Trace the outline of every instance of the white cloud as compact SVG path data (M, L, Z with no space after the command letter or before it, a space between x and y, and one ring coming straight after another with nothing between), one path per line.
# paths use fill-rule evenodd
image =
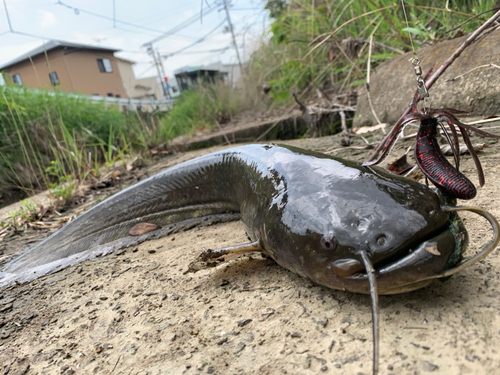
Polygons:
M93 33L86 33L78 31L72 31L70 40L76 43L86 44L121 49L126 43L124 38L114 36L109 33L101 33L97 32Z
M41 27L46 28L52 27L53 26L57 23L57 19L55 15L53 13L43 10L38 10L39 23Z
M0 46L0 65L12 60L23 54L28 52L38 47L44 43L38 40L37 41L33 41L25 43L18 43L4 46ZM15 38L18 39L20 38Z

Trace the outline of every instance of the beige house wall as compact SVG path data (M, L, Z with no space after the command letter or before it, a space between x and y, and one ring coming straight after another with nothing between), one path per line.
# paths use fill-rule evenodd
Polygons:
M35 56L31 61L27 60L20 62L15 65L4 70L6 76L6 80L12 82L12 75L19 74L21 78L23 86L34 88L52 88L49 76L50 72L56 71L60 82L59 88L64 91L73 91L69 78L66 71L64 61L62 55L61 50L54 50L47 52L47 57L44 55Z
M164 98L163 92L161 87L158 83L157 77L151 77L139 79L136 79L132 68L133 62L124 59L116 58L126 91L131 99L148 99L152 96L159 100Z
M132 67L133 63L123 59L117 58L117 64L122 80L124 88L127 94L126 98L134 98L132 88L136 79Z
M160 99L164 98L163 92L161 87L158 83L157 77L149 77L147 78L137 79L134 89L134 98L141 99L149 99L153 94L156 99Z
M58 48L47 52L47 59L44 54L37 56L30 61L24 61L6 69L5 72L11 77L15 74L20 74L23 86L34 88L52 88L49 76L49 72L56 72L59 80L58 90L89 95L111 96L126 98L127 96L123 87L122 78L118 66L117 59L112 52L93 50L67 50L64 48ZM113 72L109 73L100 72L97 59L109 58Z

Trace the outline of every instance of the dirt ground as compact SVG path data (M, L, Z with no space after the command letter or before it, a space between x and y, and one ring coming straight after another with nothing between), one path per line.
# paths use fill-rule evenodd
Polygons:
M0 374L364 374L370 374L372 363L372 323L369 297L320 287L278 266L271 260L258 257L240 259L218 268L184 275L190 261L201 251L247 242L241 222L230 222L180 233L88 261L34 281L0 291ZM426 288L407 294L380 297L381 374L500 374L500 255L497 250L486 259L456 275L445 283L437 282ZM500 146L490 139L491 145L479 154L485 171L486 184L470 204L481 206L500 218L500 202L497 198L500 184ZM339 136L285 142L300 147L325 151L354 160L364 160L371 151L359 149L340 149ZM470 236L469 255L488 240L491 231L485 221L471 214L463 214ZM151 173L199 155L213 151L219 147L165 158L151 169ZM470 156L463 156L462 169L477 185L476 172ZM407 140L392 152L390 159L402 154L413 141ZM354 146L361 147L365 143L357 137ZM484 143L484 139L473 137L473 143Z

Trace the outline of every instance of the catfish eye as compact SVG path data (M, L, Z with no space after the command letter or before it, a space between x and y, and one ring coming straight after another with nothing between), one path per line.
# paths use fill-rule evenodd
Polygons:
M386 237L383 235L382 235L377 238L377 244L380 246L382 246L386 244Z
M334 235L330 234L328 235L324 235L321 239L321 245L324 250L334 250L337 248L338 242Z

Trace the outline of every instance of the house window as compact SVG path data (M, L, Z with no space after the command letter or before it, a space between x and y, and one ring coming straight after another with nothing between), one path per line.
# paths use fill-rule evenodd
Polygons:
M50 73L49 74L50 80L52 85L54 86L59 85L59 82L58 77L56 72L52 72Z
M121 95L120 94L116 94L115 97L117 98L121 98Z
M113 97L114 96L113 93L107 93L108 98L109 97Z
M100 72L104 72L109 73L113 72L111 64L109 59L97 59L97 61Z
M22 81L20 75L21 74L14 74L12 77L15 84L19 85L20 86L24 85L22 83Z

